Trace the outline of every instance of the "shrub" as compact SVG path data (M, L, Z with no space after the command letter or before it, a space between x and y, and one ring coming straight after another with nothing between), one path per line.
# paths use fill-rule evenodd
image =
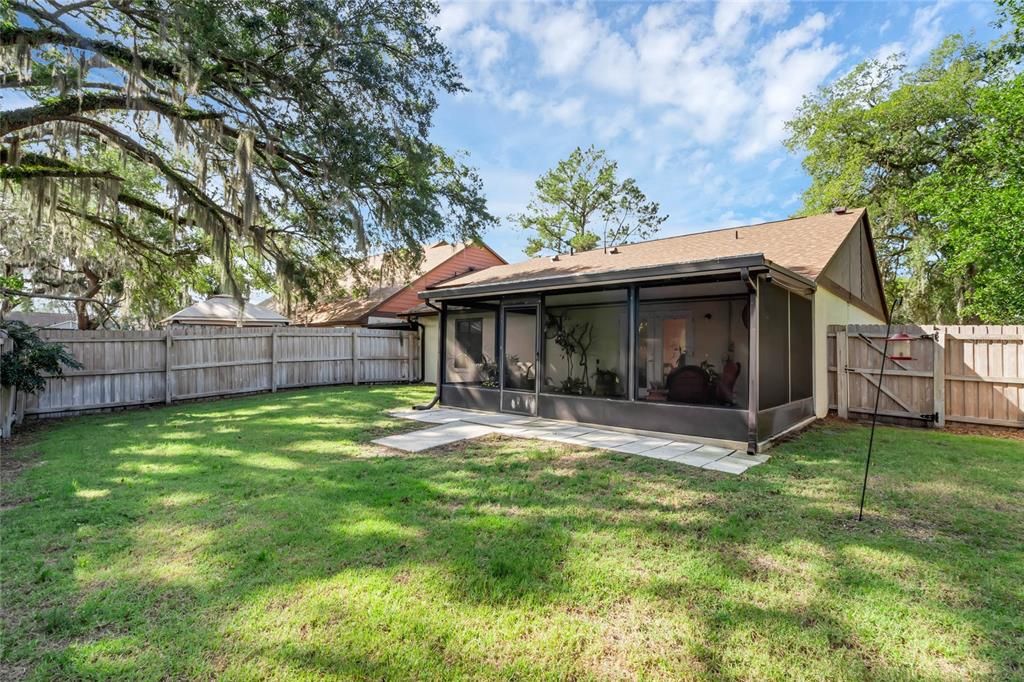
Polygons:
M33 328L19 321L0 321L0 329L5 330L14 342L13 349L0 355L0 385L15 387L19 392L36 393L45 389L45 379L51 376L63 376L64 367L77 369L83 367L60 343L43 341Z

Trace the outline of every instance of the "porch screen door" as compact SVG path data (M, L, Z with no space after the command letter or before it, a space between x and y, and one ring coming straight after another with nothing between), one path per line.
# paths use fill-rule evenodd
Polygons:
M502 411L536 416L537 411L538 309L537 305L504 307L502 328L503 332L501 383L502 396L501 401Z

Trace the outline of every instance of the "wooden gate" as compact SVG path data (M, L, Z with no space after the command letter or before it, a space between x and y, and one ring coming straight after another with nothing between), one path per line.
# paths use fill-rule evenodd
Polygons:
M893 327L893 333L902 331L913 337L908 361L886 361L880 412L885 421L908 423L944 425L945 421L1024 428L1024 326L933 326L899 325ZM829 406L842 416L862 417L873 410L885 336L885 325L829 326L827 345L829 377Z
M894 325L891 334L902 332L911 337L909 355L912 359L892 359L893 347L889 348L888 357L882 356L885 345L885 327L876 325L850 325L835 328L835 361L830 363L835 379L836 410L840 417L859 416L872 413L880 386L878 414L886 417L917 422L940 422L944 387L942 379L936 380L936 368L943 368L942 349L936 342L936 333L915 325Z

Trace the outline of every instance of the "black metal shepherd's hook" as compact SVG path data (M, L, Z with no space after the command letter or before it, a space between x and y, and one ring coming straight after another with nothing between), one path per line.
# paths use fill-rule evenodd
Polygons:
M880 399L884 377L885 364L888 357L888 345L891 332L892 319L894 312L900 301L898 296L893 301L888 318L883 348L881 366L876 393L876 399L872 416L871 431L868 448L858 517L858 521L862 521L872 451Z

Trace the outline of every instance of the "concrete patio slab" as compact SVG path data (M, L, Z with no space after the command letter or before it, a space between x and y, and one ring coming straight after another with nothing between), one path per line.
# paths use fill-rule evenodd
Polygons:
M652 432L632 433L520 415L476 412L449 408L428 411L396 410L388 413L395 416L438 425L414 432L376 439L374 443L410 452L418 452L464 440L492 434L515 437L535 439L607 450L733 474L741 474L751 467L762 464L770 458L766 455L751 456L725 447L692 442L673 434L660 434Z

